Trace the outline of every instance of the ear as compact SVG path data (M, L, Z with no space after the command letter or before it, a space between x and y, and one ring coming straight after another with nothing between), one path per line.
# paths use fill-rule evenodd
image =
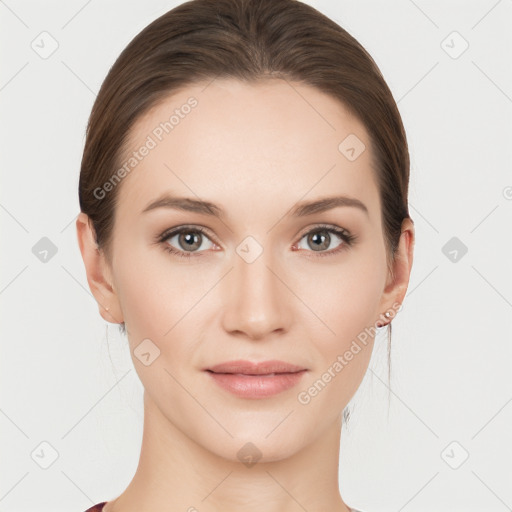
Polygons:
M381 311L380 322L383 325L387 325L397 313L405 297L409 282L413 261L413 256L415 237L414 225L412 219L406 218L402 223L399 243L394 260L390 265L387 282L383 292L380 304ZM389 317L384 316L385 312L389 312Z
M98 304L100 314L105 321L112 323L123 323L123 317L118 298L112 283L111 270L103 251L97 247L94 229L88 216L84 213L80 212L76 221L76 225L78 242L84 263L89 287Z

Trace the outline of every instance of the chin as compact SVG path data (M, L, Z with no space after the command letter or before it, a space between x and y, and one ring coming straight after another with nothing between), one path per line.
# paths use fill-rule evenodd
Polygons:
M285 435L280 435L276 432L268 435L269 430L263 431L253 432L252 435L246 431L242 434L236 435L232 432L234 438L225 437L223 442L219 443L219 439L209 439L207 443L204 447L216 455L232 462L240 462L248 467L252 467L256 463L265 463L278 461L286 459L292 456L304 447L298 442L302 437L300 433L294 434L284 430Z

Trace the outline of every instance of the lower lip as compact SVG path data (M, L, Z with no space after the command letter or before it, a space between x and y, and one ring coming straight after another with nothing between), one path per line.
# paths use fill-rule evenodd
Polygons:
M265 398L289 389L297 385L307 370L293 373L286 373L276 374L272 376L268 375L252 375L234 374L214 373L210 371L207 372L219 386L229 391L237 396L245 398Z

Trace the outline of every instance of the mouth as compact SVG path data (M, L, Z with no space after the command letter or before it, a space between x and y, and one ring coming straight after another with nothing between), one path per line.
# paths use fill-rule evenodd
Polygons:
M214 373L215 373L250 375L266 375L290 373L295 373L306 370L305 367L277 360L258 362L254 362L243 360L238 360L221 363L204 369Z
M239 360L218 364L204 370L220 387L241 398L256 399L270 397L296 386L308 370L301 366L279 361L268 361L257 363Z

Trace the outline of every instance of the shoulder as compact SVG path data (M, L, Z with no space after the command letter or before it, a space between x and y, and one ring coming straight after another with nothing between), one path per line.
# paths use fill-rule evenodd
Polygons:
M103 506L108 502L103 502L99 503L86 510L85 512L100 512L103 510Z

